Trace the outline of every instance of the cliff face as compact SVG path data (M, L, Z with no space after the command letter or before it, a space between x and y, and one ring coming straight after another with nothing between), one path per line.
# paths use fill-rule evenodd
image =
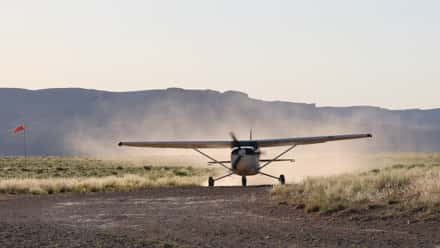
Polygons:
M233 130L243 138L247 138L249 129L253 128L259 138L322 135L344 133L372 132L376 137L370 142L361 144L362 149L381 151L440 151L440 109L428 110L390 110L374 107L317 107L313 104L286 102L269 102L250 98L244 93L229 91L222 93L210 90L186 90L175 88L164 90L155 90L120 93L71 88L63 89L49 89L32 91L21 89L0 88L0 154L6 155L21 154L23 149L22 138L12 134L11 129L21 123L27 124L29 152L35 155L51 154L56 155L79 155L87 152L87 148L79 148L79 144L89 143L91 147L114 146L120 139L228 139L228 132Z

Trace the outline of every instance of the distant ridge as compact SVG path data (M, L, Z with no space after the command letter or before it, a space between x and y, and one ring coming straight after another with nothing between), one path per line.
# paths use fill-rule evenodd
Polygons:
M23 121L29 128L29 153L36 155L78 155L91 153L91 149L112 146L121 139L191 139L226 138L230 130L245 134L251 126L260 137L304 136L341 133L368 132L375 134L374 140L358 145L364 149L382 151L440 151L440 109L420 110L421 109L393 110L370 106L336 107L318 107L314 104L299 103L282 101L265 101L249 98L247 94L238 91L188 90L178 88L125 92L114 92L76 88L60 88L36 90L29 90L13 88L0 88L0 155L22 154L22 139L12 134L10 130Z

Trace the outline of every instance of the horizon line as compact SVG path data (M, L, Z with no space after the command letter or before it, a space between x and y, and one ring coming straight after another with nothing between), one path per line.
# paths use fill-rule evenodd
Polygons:
M438 107L426 108L420 107L402 108L382 107L384 106L363 104L357 105L320 105L317 103L311 103L298 101L282 100L275 100L259 98L252 97L247 93L242 91L236 90L221 90L205 88L206 89L198 88L189 88L173 87L150 89L140 89L118 90L114 90L91 88L77 87L71 86L73 87L63 87L41 88L30 88L8 87L0 87L0 90L4 89L17 90L35 91L54 90L73 89L81 90L96 91L110 93L131 93L153 91L179 90L188 91L211 91L216 92L222 94L236 92L244 95L250 99L268 102L292 103L309 105L313 105L317 108L359 108L363 107L368 108L377 108L390 111L409 111L413 110L426 111L439 110L440 106Z

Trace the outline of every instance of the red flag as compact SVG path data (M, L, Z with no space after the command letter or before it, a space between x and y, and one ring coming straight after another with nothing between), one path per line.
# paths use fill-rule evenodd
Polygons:
M14 133L17 133L25 130L25 125L23 124L19 126L14 129Z

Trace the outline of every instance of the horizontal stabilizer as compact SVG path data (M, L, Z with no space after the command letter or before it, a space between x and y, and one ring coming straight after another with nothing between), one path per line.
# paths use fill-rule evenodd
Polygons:
M258 161L263 162L270 162L268 161L277 162L293 162L291 163L295 162L295 159L280 159L274 160L266 159L262 159Z
M280 159L274 160L266 159L262 159L258 161L263 162L270 162L268 161L277 162L295 162L295 160L293 159ZM222 164L231 163L231 161L211 161L207 163L210 164L217 164L224 163Z

